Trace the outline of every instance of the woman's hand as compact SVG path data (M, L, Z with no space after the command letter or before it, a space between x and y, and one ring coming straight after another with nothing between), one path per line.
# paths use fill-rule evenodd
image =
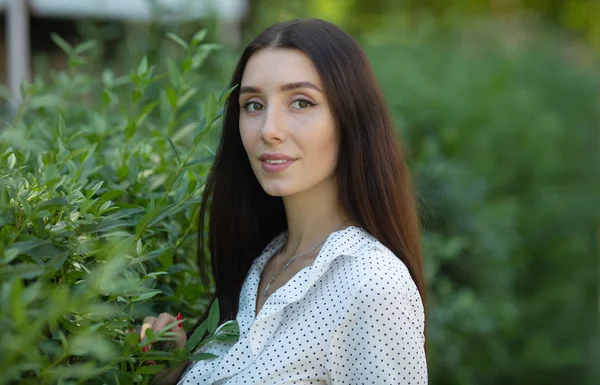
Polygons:
M171 324L182 319L181 314L179 314L175 317L168 313L162 313L157 317L149 316L144 319L143 322L140 333L140 340L144 340L145 336L146 330L150 329L155 333L161 330L170 324ZM173 344L174 348L179 349L184 348L187 341L186 333L183 327L183 323L179 323L168 330L176 334ZM145 349L149 349L149 344Z
M165 328L166 326L182 319L181 313L175 317L168 313L161 313L158 317L148 316L143 321L139 337L140 341L144 339L147 330L150 329L155 333ZM186 361L177 367L172 369L165 369L154 377L152 384L165 385L173 385L177 383L187 365ZM175 340L170 344L176 349L180 349L184 348L187 341L187 337L181 321L167 331L176 333ZM150 345L143 348L145 352L150 349ZM148 364L153 364L153 362L149 360Z

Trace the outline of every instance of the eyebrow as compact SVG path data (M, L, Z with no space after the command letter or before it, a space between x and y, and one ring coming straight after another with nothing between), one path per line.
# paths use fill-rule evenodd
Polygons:
M301 81L299 82L295 82L284 84L280 86L280 90L283 92L298 89L304 88L308 88L313 89L321 93L324 93L319 87L312 83L307 81ZM247 93L260 93L262 92L260 88L255 86L242 86L240 89L240 95Z

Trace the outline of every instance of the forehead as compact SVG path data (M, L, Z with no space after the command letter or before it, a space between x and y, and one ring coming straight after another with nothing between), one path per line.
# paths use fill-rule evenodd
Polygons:
M283 84L295 82L307 81L321 87L320 77L317 71L309 57L301 51L296 49L262 49L251 56L245 68L242 78L241 84L244 86L252 86L267 87L270 85L277 86Z

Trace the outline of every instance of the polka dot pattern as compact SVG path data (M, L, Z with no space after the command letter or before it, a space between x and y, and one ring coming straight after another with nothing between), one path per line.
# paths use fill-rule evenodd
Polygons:
M199 351L216 354L219 358L200 361L189 366L178 384L259 384L263 385L320 384L428 384L423 331L424 313L419 294L405 265L388 249L362 228L350 226L329 236L312 265L301 270L283 286L271 294L256 317L254 313L260 276L266 263L285 242L288 232L283 232L272 240L253 263L242 288L237 319L240 329L240 339L236 342L214 341L202 347Z

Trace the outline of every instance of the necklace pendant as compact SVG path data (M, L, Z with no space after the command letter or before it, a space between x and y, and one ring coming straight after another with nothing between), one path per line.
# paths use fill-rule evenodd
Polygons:
M264 297L267 297L267 292L270 287L272 282L268 284L264 291Z

